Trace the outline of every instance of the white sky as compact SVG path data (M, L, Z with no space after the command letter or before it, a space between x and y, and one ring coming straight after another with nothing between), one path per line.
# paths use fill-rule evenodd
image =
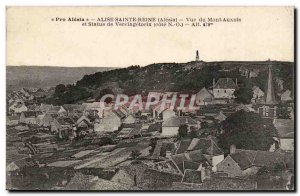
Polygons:
M195 50L199 50L201 60L208 61L256 61L269 59L273 60L294 61L294 22L293 7L196 7L145 7L141 8L133 7L35 7L8 7L7 12L7 65L72 66L126 67L132 65L139 65L144 66L152 63L167 62L187 62L195 59ZM220 23L208 28L193 28L189 27L179 28L137 28L115 27L111 28L101 27L83 27L78 23L63 23L51 22L51 18L58 17L72 17L80 17L130 17L134 16L141 17L196 17L238 17L242 18L242 23Z

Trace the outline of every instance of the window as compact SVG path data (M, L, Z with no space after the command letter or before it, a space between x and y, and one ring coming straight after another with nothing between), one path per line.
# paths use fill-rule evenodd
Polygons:
M266 110L265 115L265 116L269 116L268 110Z

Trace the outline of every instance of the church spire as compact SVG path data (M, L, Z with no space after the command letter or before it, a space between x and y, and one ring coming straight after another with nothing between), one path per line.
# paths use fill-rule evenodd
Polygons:
M271 65L269 65L269 71L267 84L266 93L266 98L265 103L268 104L277 104L276 100L275 99L275 94L274 90L273 81L272 74Z

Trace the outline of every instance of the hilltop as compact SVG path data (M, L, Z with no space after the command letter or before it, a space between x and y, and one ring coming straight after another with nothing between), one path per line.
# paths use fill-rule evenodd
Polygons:
M290 62L272 61L235 61L213 62L195 61L186 63L155 63L144 67L134 66L95 73L86 75L81 79L77 81L75 85L60 85L56 86L56 90L53 96L45 101L55 104L74 103L90 99L98 99L104 94L108 92L115 93L123 93L129 95L133 95L139 93L144 93L152 90L159 91L172 91L194 93L198 92L202 87L211 88L214 77L216 79L226 77L233 78L237 78L239 87L241 85L250 87L257 86L264 90L266 83L268 66L271 65L274 77L275 87L276 94L288 89L293 91L294 63ZM257 75L251 78L247 78L240 73L243 68L255 72Z

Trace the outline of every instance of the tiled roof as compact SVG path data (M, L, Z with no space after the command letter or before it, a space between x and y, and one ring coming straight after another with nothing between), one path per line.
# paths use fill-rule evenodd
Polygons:
M224 154L223 152L218 146L215 141L211 138L193 138L192 140L190 139L181 141L177 150L177 154L182 153L187 151L202 150L203 154L213 155L217 155Z
M256 155L254 155L250 153L248 153L244 151L245 152L235 153L230 155L231 158L237 163L238 163L238 164L242 170L246 169L252 166L252 162L255 156Z
M7 171L14 171L18 169L21 169L27 167L33 167L38 165L31 159L27 158L22 158L24 159L20 159L13 162L8 165L7 166Z
M278 131L278 136L281 138L294 138L294 121L290 119L274 119L273 123L275 127Z
M61 125L71 125L75 124L75 122L72 118L66 117L59 117L61 118L57 118L58 123Z
M193 139L185 139L187 140L183 140L179 142L179 146L176 151L176 154L180 154L186 152L188 148L189 147L192 140Z
M175 117L170 117L170 118L163 122L162 126L165 127L180 127L178 126L186 124L191 125L197 125L197 122L190 117L188 116L173 116Z
M182 181L184 183L193 183L200 184L202 182L201 175L201 171L191 170L192 169L187 169L184 171L184 175Z
M201 96L200 97L204 96L207 97L205 96L212 97L213 97L213 94L210 92L209 92L205 87L201 89L197 94L197 96Z
M6 117L10 120L19 120L20 118L20 116L16 115L14 116L8 116Z
M121 119L125 118L126 116L122 111L118 110L113 110L112 112L114 113Z
M189 161L184 161L183 164L184 171L185 170L189 169L196 170L199 168L200 164L197 162Z
M265 151L245 150L237 149L235 153L228 155L233 158L236 163L243 169L250 168L248 167L254 166L263 167L261 166L271 167L278 163L283 163L287 168L292 169L293 169L293 164L294 158L292 153L273 152Z
M27 112L23 112L24 116L27 118L35 118L39 115L43 113L39 112L31 111L25 111Z
M235 89L236 87L236 85L234 81L230 78L220 78L214 86L215 89Z
M68 112L73 112L79 110L80 110L81 105L77 104L64 104L62 107Z
M201 151L202 150L197 150L195 151L184 153L173 155L171 155L171 159L177 166L179 170L183 173L184 171L184 162L186 161L199 162L206 161L206 159L203 155Z
M157 132L161 131L162 125L161 123L153 123L155 124L150 124L148 130L148 132Z
M177 168L176 166L172 161L168 160L169 161L162 161L154 163L153 169L164 172L169 173L180 174L180 172Z

